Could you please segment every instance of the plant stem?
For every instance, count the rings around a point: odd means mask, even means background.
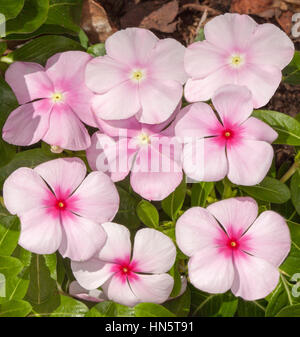
[[[300,169],[300,163],[299,159],[297,160],[295,160],[295,161],[291,167],[289,169],[283,176],[280,180],[280,181],[284,183],[289,180],[292,176],[297,170],[299,167]]]

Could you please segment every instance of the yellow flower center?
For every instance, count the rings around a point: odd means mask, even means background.
[[[52,101],[55,102],[61,102],[63,100],[63,96],[62,93],[56,92],[52,94]]]
[[[145,145],[149,144],[150,142],[150,137],[147,133],[143,132],[138,136],[138,137],[140,144]]]
[[[236,68],[240,67],[243,63],[244,65],[244,59],[242,55],[232,55],[230,58],[230,62],[231,66],[235,67]]]
[[[231,133],[229,132],[225,132],[225,137],[230,137],[231,135]]]
[[[236,242],[233,241],[230,243],[232,247],[235,247],[236,246]]]
[[[64,203],[63,202],[59,202],[58,205],[61,209],[62,208],[64,207]]]
[[[144,79],[145,78],[145,74],[143,70],[136,70],[132,71],[132,72],[130,77],[133,81],[138,82]]]
[[[128,270],[125,266],[123,269],[124,274],[125,273],[129,272],[128,271]]]

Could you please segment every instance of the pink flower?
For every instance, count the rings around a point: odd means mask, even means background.
[[[162,303],[167,300],[172,290],[174,281],[172,277],[166,273],[174,264],[176,255],[176,249],[171,239],[164,234],[156,230],[147,228],[139,230],[135,236],[133,253],[131,256],[131,249],[130,232],[125,226],[114,223],[104,223],[103,226],[107,234],[107,242],[98,255],[87,261],[81,262],[72,262],[71,267],[75,277],[82,287],[89,290],[97,288],[101,286],[105,296],[111,300],[129,306],[133,306],[140,302],[147,302]]]
[[[179,247],[187,256],[191,257],[188,264],[189,277],[192,284],[200,290],[211,293],[224,293],[230,289],[235,295],[247,300],[254,300],[265,297],[275,289],[279,279],[279,273],[278,268],[289,253],[291,242],[288,226],[280,215],[272,211],[265,211],[256,219],[258,212],[258,204],[251,198],[233,198],[220,201],[209,206],[205,209],[200,207],[194,207],[185,212],[178,220],[176,226],[176,240]]]
[[[253,19],[246,15],[232,14],[226,14],[215,17],[205,25],[204,30],[206,40],[201,42],[194,43],[187,48],[184,60],[185,70],[191,78],[187,82],[185,88],[185,97],[190,102],[205,101],[211,98],[216,90],[226,84],[237,84],[246,86],[252,91],[254,107],[257,108],[265,105],[270,99],[279,85],[282,77],[281,71],[291,60],[294,54],[294,46],[292,42],[285,33],[274,25],[269,23],[258,25]]]
[[[104,244],[106,240],[106,234],[100,224],[112,220],[118,210],[119,202],[119,197],[116,189],[110,178],[100,172],[92,172],[86,177],[86,166],[80,159],[74,158],[55,159],[42,164],[33,169],[25,168],[19,168],[8,177],[4,184],[3,191],[4,203],[10,213],[19,215],[21,223],[21,232],[19,240],[19,244],[26,249],[38,254],[51,254],[58,249],[63,257],[68,257],[74,260],[86,260],[95,254]]]
[[[10,114],[3,128],[3,139],[9,143],[22,146],[28,146],[42,140],[51,145],[65,149],[74,150],[84,150],[90,146],[90,137],[82,122],[96,127],[94,116],[90,109],[93,93],[84,85],[84,77],[86,65],[92,57],[86,53],[78,51],[70,51],[68,52],[56,54],[47,61],[45,69],[37,63],[23,62],[16,62],[11,65],[6,72],[5,76],[6,80],[13,90],[18,100],[21,105]]]
[[[133,190],[144,198],[150,200],[162,200],[175,190],[182,180],[183,175],[181,161],[181,145],[173,136],[174,132],[172,124],[167,130],[162,131],[170,121],[156,125],[147,125],[138,122],[134,116],[128,120],[116,121],[104,121],[99,120],[100,125],[106,134],[102,134],[97,131],[92,137],[92,145],[87,151],[87,158],[92,169],[105,172],[110,175],[113,181],[119,181],[124,179],[131,170],[130,182]]]
[[[184,108],[177,117],[175,128],[176,136],[181,137],[185,143],[184,150],[183,167],[186,175],[196,180],[215,181],[223,179],[226,175],[233,183],[241,185],[254,185],[261,182],[266,175],[271,165],[274,153],[271,143],[277,138],[277,133],[269,126],[256,118],[250,117],[253,107],[250,91],[245,87],[233,85],[227,85],[217,90],[212,101],[218,113],[220,121],[207,103],[194,103]]]
[[[105,45],[107,55],[95,58],[88,64],[86,74],[86,85],[97,94],[93,101],[93,109],[99,118],[107,120],[114,120],[125,119],[134,116],[141,122],[151,124],[161,123],[169,118],[182,98],[183,90],[182,86],[186,80],[186,74],[184,70],[183,61],[185,47],[175,40],[169,38],[160,40],[149,30],[138,28],[129,28],[117,32],[106,40]]]

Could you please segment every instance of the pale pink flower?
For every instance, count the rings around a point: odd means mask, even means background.
[[[87,151],[87,158],[92,169],[102,171],[106,173],[116,182],[124,179],[131,170],[130,182],[133,190],[144,198],[150,200],[162,200],[175,190],[182,180],[183,176],[181,162],[182,146],[174,136],[174,131],[172,123],[165,131],[164,129],[169,122],[155,125],[150,125],[139,123],[134,116],[128,120],[114,121],[109,121],[99,120],[100,127],[105,133],[96,132],[92,137],[92,142],[91,146]]]
[[[108,38],[105,43],[107,55],[95,58],[88,64],[86,74],[86,85],[97,94],[93,101],[93,109],[99,119],[114,120],[125,119],[135,116],[141,122],[151,124],[161,123],[169,118],[182,98],[183,89],[182,85],[186,82],[186,74],[184,70],[183,61],[185,47],[175,40],[170,38],[159,40],[151,31],[140,28],[129,28],[117,32]]]
[[[276,287],[280,275],[278,269],[290,251],[291,241],[288,227],[284,219],[278,214],[272,211],[265,211],[258,216],[258,206],[254,199],[245,197],[222,200],[211,205],[206,208],[194,207],[186,211],[178,220],[176,226],[176,241],[179,247],[187,256],[191,257],[188,263],[188,270],[190,281],[196,288],[209,293],[224,293],[230,289],[235,295],[247,300],[254,300],[266,297]]]
[[[204,30],[206,40],[194,43],[187,48],[184,60],[185,69],[190,77],[186,84],[184,92],[186,99],[190,102],[205,101],[211,98],[217,89],[226,84],[237,84],[246,86],[252,91],[254,107],[257,108],[265,105],[270,99],[279,85],[282,77],[281,71],[291,60],[294,54],[294,45],[287,35],[277,27],[275,25],[267,23],[259,25],[249,16],[244,15],[227,13],[216,17],[211,20],[205,25]]]
[[[260,183],[266,175],[272,163],[274,152],[270,144],[278,137],[277,133],[265,123],[251,116],[253,106],[251,93],[245,86],[227,85],[217,90],[212,99],[214,106],[218,113],[219,120],[209,105],[201,102],[188,105],[179,113],[175,126],[175,134],[185,142],[184,148],[183,167],[187,176],[196,180],[209,181],[217,181],[222,179],[227,175],[231,182],[241,185],[254,185]]]
[[[72,281],[69,287],[69,294],[74,297],[84,300],[92,302],[99,302],[108,301],[108,298],[104,295],[103,291],[97,289],[87,290],[85,288],[81,287],[79,283],[76,281]]]
[[[107,234],[107,240],[105,245],[100,251],[98,255],[87,261],[81,262],[72,262],[71,267],[75,277],[82,287],[89,290],[97,288],[101,286],[105,296],[109,299],[128,306],[133,306],[140,302],[147,302],[162,303],[167,300],[172,290],[174,282],[173,278],[166,273],[173,266],[176,256],[176,249],[171,239],[164,234],[156,230],[148,228],[139,230],[135,235],[133,253],[131,253],[131,249],[130,232],[125,226],[114,223],[104,223],[103,226]]]
[[[91,110],[91,102],[94,95],[84,84],[85,68],[92,57],[86,53],[78,51],[70,51],[53,55],[47,62],[45,68],[36,63],[26,62],[15,62],[6,70],[5,79],[13,90],[21,106],[11,112],[3,128],[3,139],[9,143],[22,146],[27,146],[42,140],[49,144],[58,148],[73,150],[84,150],[90,146],[90,137],[83,123],[96,127],[95,117]]]
[[[86,177],[86,167],[82,160],[75,158],[60,158],[42,164],[33,169],[23,167],[18,169],[10,175],[4,183],[3,192],[4,203],[10,213],[18,215],[21,223],[21,232],[19,240],[19,244],[26,249],[38,254],[53,254],[58,248],[63,257],[68,257],[74,260],[86,260],[95,254],[104,244],[106,240],[106,234],[100,223],[112,220],[118,210],[119,202],[118,192],[110,178],[102,172],[93,172]]]

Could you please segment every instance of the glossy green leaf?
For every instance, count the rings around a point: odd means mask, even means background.
[[[136,213],[136,208],[139,202],[139,199],[138,199],[133,195],[128,192],[123,188],[119,186],[117,186],[120,198],[120,204],[118,212],[114,218],[114,222],[125,225],[132,229],[132,228],[136,228],[140,225],[140,221]]]
[[[19,272],[20,273],[23,268],[23,265],[20,260],[17,259],[17,258],[5,256],[0,256],[0,274],[2,274],[4,275],[6,279],[16,276]]]
[[[278,180],[274,179],[275,178],[266,177],[260,184],[252,186],[239,186],[240,189],[245,192],[249,195],[260,200],[266,201],[268,202],[281,204],[286,202],[290,199],[291,195],[288,187],[283,183]]]
[[[187,287],[186,291],[180,296],[174,299],[168,301],[164,303],[164,307],[166,308],[171,312],[177,316],[175,317],[186,317],[189,315],[191,302],[191,293],[189,288]]]
[[[72,50],[79,50],[83,51],[84,49],[79,43],[67,37],[61,36],[51,35],[53,36],[43,36],[35,39],[27,43],[21,47],[10,53],[6,57],[7,60],[14,61],[20,61],[35,62],[39,63],[43,65],[46,63],[47,59],[57,53]]]
[[[80,29],[79,25],[74,22],[74,19],[72,14],[72,10],[71,6],[65,5],[61,5],[57,6],[51,6],[48,13],[48,17],[46,23],[46,24],[51,25],[59,25],[66,29],[79,33]]]
[[[6,286],[6,295],[7,299],[12,300],[12,299],[19,300],[23,299],[25,296],[28,290],[29,284],[29,278],[30,276],[29,267],[25,267],[19,274],[13,277],[7,279]]]
[[[55,253],[51,254],[43,255],[45,260],[45,263],[50,272],[50,276],[55,280],[57,280],[57,273],[56,269],[57,265],[57,258]]]
[[[60,298],[60,303],[59,307],[54,310],[51,314],[50,317],[84,317],[87,312],[88,312],[88,308],[85,304],[70,297],[65,296],[61,295]]]
[[[233,294],[229,293],[225,293],[227,294],[224,294],[222,299],[222,303],[219,310],[217,314],[217,316],[226,317],[234,317],[237,310],[238,304],[238,298],[236,298]]]
[[[296,146],[300,146],[300,123],[295,119],[291,117],[286,114],[280,112],[267,110],[255,110],[252,115],[257,118],[261,120],[271,126],[278,134],[278,138],[274,142],[274,144],[284,144]]]
[[[239,298],[237,313],[238,316],[241,317],[264,317],[265,315],[265,310],[266,312],[265,305],[261,302],[263,301],[244,301],[243,299]]]
[[[296,50],[293,58],[289,65],[285,68],[283,70],[283,78],[284,82],[294,85],[300,84],[300,52]]]
[[[18,107],[18,103],[16,98],[13,92],[9,86],[0,75],[0,131],[2,131],[2,128],[5,122],[11,111]]]
[[[1,137],[0,139],[0,167],[5,165],[9,163],[12,160],[16,153],[16,147],[13,145],[6,143]]]
[[[5,16],[6,20],[12,19],[16,17],[21,11],[24,5],[24,1],[26,0],[12,0],[14,1],[8,0],[0,0],[0,12]]]
[[[138,317],[175,317],[175,315],[164,307],[158,304],[152,303],[138,303],[134,308],[135,316]]]
[[[106,54],[105,45],[104,43],[99,43],[94,45],[93,45],[88,48],[87,51],[90,54],[95,57],[102,56],[104,56]]]
[[[0,42],[0,56],[2,56],[2,54],[6,51],[7,47],[7,43],[5,42]]]
[[[30,304],[28,302],[20,300],[12,300],[6,302],[0,303],[0,317],[25,317],[30,313],[32,308]]]
[[[279,312],[276,316],[277,317],[300,317],[300,304],[298,304],[294,305],[288,306],[284,308],[280,311]]]
[[[17,216],[6,216],[4,217],[0,217],[0,255],[3,255],[10,256],[16,247],[17,245],[20,233],[20,222]]]
[[[298,214],[300,215],[300,170],[298,169],[292,177],[290,185],[291,195],[291,199],[294,206]]]
[[[134,309],[111,301],[105,301],[100,303],[99,303],[89,310],[89,312],[84,316],[89,317],[134,317]]]
[[[191,287],[191,313],[190,311],[191,316],[204,317],[209,317],[216,316],[220,309],[222,304],[222,295],[218,294],[211,294],[205,293],[193,287]]]
[[[30,33],[37,29],[46,21],[49,7],[49,0],[26,0],[22,9],[18,16],[11,20],[7,21],[6,26],[6,34],[19,33]]]
[[[183,204],[185,198],[186,192],[186,184],[185,179],[183,179],[179,186],[175,189],[175,191],[171,193],[168,197],[161,202],[162,207],[165,213],[173,220],[175,220],[177,215],[181,208]]]
[[[206,206],[207,198],[212,191],[214,187],[214,183],[212,182],[198,182],[200,183],[195,183],[192,185],[191,196],[191,206],[193,207],[197,206],[204,207]]]
[[[156,228],[159,226],[159,215],[157,209],[149,202],[145,200],[141,200],[143,201],[140,201],[138,205],[137,204],[136,212],[139,218],[147,227]]]

